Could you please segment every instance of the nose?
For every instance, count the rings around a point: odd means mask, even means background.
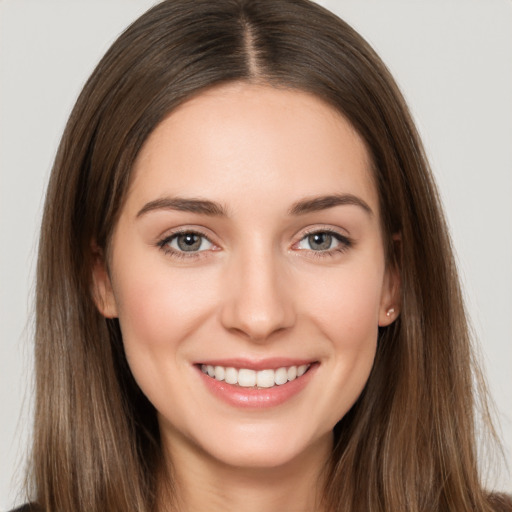
[[[257,252],[253,250],[248,254],[240,254],[229,266],[225,287],[225,299],[223,303],[221,314],[221,321],[224,327],[231,332],[235,332],[253,341],[263,342],[271,338],[273,334],[289,329],[294,325],[296,314],[291,291],[288,285],[285,268],[269,252],[261,251]]]

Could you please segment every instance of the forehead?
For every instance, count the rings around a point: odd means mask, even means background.
[[[300,91],[243,83],[234,83],[213,88],[187,101],[166,117],[148,137],[135,162],[128,200],[133,206],[166,195],[184,195],[192,197],[205,197],[229,204],[230,209],[249,204],[252,198],[260,211],[267,202],[271,204],[293,202],[295,196],[316,195],[332,193],[351,193],[360,195],[378,212],[378,200],[371,169],[371,160],[364,142],[349,122],[335,109],[314,95]]]

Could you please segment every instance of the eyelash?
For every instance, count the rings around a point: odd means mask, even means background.
[[[170,235],[157,242],[157,246],[167,255],[180,259],[187,259],[204,257],[204,253],[209,251],[178,251],[170,247],[173,240],[182,235],[195,235],[204,239],[214,245],[208,236],[198,230],[190,229],[182,229],[174,232]]]
[[[311,249],[307,250],[311,257],[318,258],[333,257],[346,251],[353,247],[353,242],[349,237],[342,235],[336,231],[327,228],[321,229],[315,228],[305,232],[298,242],[295,243],[294,246],[298,244],[308,237],[317,234],[326,234],[332,237],[340,243],[337,248],[320,251],[316,251]],[[209,250],[197,251],[179,251],[169,247],[173,240],[182,235],[195,235],[205,239],[210,243],[214,245],[207,235],[197,230],[189,229],[184,229],[175,232],[158,241],[156,245],[166,254],[176,258],[183,259],[198,258],[206,256],[205,253]],[[298,249],[300,251],[305,249]]]
[[[315,228],[305,232],[299,241],[293,245],[296,245],[313,234],[326,234],[331,236],[340,243],[340,245],[332,249],[321,251],[308,250],[309,256],[315,258],[320,258],[333,257],[346,252],[348,250],[353,247],[354,243],[350,238],[338,232],[328,228]]]

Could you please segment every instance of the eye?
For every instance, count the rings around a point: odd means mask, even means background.
[[[176,252],[200,252],[210,250],[213,246],[212,242],[203,235],[195,232],[184,232],[182,233],[174,234],[161,242],[162,247],[166,247]]]
[[[341,234],[329,231],[317,231],[308,234],[301,239],[296,246],[297,249],[300,249],[318,252],[340,252],[348,248],[351,244],[350,240],[342,235]]]

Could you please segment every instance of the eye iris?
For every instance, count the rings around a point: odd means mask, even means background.
[[[202,240],[201,236],[197,235],[193,233],[186,233],[188,234],[179,235],[177,238],[177,244],[179,248],[183,251],[195,251],[199,249],[201,245]]]
[[[331,247],[332,241],[332,235],[325,233],[316,233],[308,236],[308,241],[310,246],[312,250],[327,250]]]

